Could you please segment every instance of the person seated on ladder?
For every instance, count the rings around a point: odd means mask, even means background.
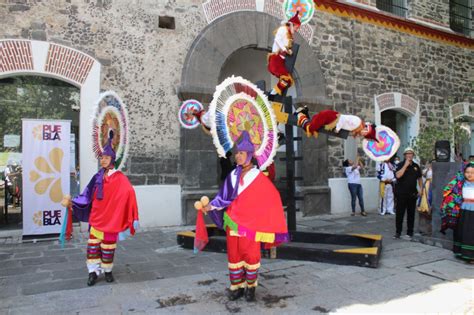
[[[360,117],[353,115],[345,115],[333,110],[322,110],[310,119],[307,107],[301,107],[294,113],[297,117],[297,125],[305,131],[308,137],[313,136],[317,138],[318,136],[318,131],[322,128],[338,133],[342,129],[350,131],[353,137],[362,137],[368,140],[373,140],[378,141],[376,137],[376,126],[371,123],[365,123]]]
[[[279,95],[283,95],[286,90],[292,85],[294,81],[291,74],[286,67],[285,62],[287,55],[292,56],[292,45],[294,33],[297,32],[301,25],[301,22],[299,18],[299,10],[293,17],[287,21],[283,21],[281,26],[274,32],[275,36],[272,48],[272,53],[268,54],[268,71],[273,75],[278,78],[278,81],[270,93],[272,95],[278,94]]]

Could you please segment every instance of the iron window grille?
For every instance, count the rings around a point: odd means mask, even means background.
[[[472,0],[450,0],[449,4],[450,20],[450,27],[453,31],[461,33],[467,36],[472,36],[473,32],[473,24],[472,26],[473,13]]]
[[[407,17],[408,9],[407,4],[407,0],[377,0],[376,3],[376,7],[380,10],[391,13],[398,16],[403,17]]]

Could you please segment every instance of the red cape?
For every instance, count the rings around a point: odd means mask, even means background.
[[[252,183],[238,195],[227,210],[227,214],[240,228],[244,228],[255,232],[274,233],[287,233],[287,226],[280,195],[278,191],[270,180],[260,172]]]
[[[133,222],[138,219],[138,211],[135,192],[127,177],[119,171],[117,171],[111,175],[104,178],[103,187],[103,200],[97,200],[95,191],[89,220],[89,224],[99,231],[110,233],[118,233],[130,229],[132,236],[135,231],[133,227]]]

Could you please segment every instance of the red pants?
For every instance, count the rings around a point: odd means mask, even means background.
[[[269,54],[268,61],[268,69],[270,73],[279,79],[277,83],[274,88],[276,92],[281,96],[285,90],[290,87],[293,83],[293,79],[291,75],[286,68],[285,61],[279,54],[274,53]]]
[[[253,241],[245,237],[231,236],[229,228],[227,230],[227,247],[228,261],[229,275],[231,284],[230,289],[234,290],[247,287],[256,287],[258,284],[257,277],[258,279],[258,270],[260,266],[261,253],[260,242]]]
[[[89,272],[94,272],[98,273],[101,267],[105,272],[111,272],[113,267],[113,263],[114,255],[116,247],[116,240],[105,240],[99,239],[91,233],[89,237],[87,249],[87,265]]]

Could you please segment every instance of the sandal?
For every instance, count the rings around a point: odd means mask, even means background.
[[[361,212],[362,217],[363,216],[367,216],[367,213],[365,212]]]

